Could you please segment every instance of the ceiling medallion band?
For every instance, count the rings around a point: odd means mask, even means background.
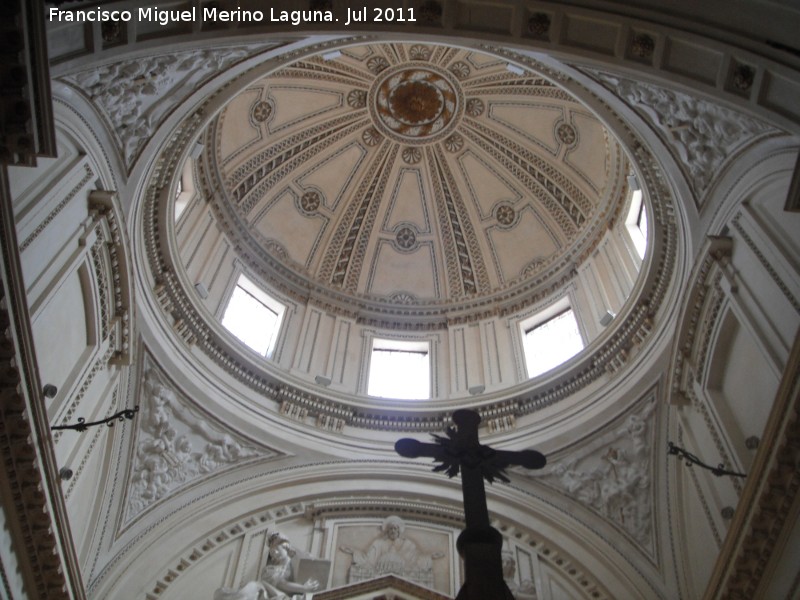
[[[452,131],[460,121],[463,110],[463,95],[458,83],[451,74],[432,65],[418,66],[403,65],[381,74],[370,91],[370,108],[375,125],[392,139],[409,144],[426,144],[442,138]]]

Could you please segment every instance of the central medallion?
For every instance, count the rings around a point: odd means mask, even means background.
[[[459,83],[448,73],[431,66],[424,67],[403,65],[383,72],[371,90],[371,110],[376,125],[391,138],[406,143],[427,143],[439,139],[451,131],[456,125],[463,110]]]
[[[433,85],[426,81],[406,81],[391,90],[389,97],[389,108],[392,115],[401,122],[408,125],[415,125],[432,123],[441,116],[444,105],[443,93]]]

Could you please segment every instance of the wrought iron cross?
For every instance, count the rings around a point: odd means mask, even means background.
[[[542,469],[546,464],[546,457],[535,450],[515,451],[497,450],[479,443],[478,428],[481,418],[477,412],[470,410],[457,410],[452,417],[455,427],[449,427],[446,431],[447,437],[434,435],[435,443],[424,443],[414,439],[406,438],[398,440],[394,447],[401,456],[409,458],[430,457],[439,463],[433,470],[437,472],[444,471],[450,478],[461,472],[466,527],[457,540],[457,548],[465,563],[465,582],[455,600],[514,600],[503,578],[501,553],[502,535],[490,525],[483,478],[491,483],[496,479],[509,482],[503,470],[510,466],[520,466],[530,469]]]

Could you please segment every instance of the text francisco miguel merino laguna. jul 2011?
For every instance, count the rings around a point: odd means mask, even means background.
[[[340,22],[340,18],[330,10],[298,10],[288,11],[269,8],[266,12],[259,10],[246,10],[238,8],[231,10],[223,10],[213,7],[204,7],[199,11],[197,7],[181,10],[166,10],[155,7],[140,7],[135,10],[112,10],[100,8],[64,10],[56,7],[50,7],[48,14],[49,21],[62,22],[128,22],[135,19],[141,22],[153,22],[165,27],[171,23],[196,21],[230,23],[238,22],[247,23],[282,23],[296,26],[302,23],[327,23]],[[399,23],[416,21],[413,8],[348,7],[341,17],[344,26],[356,23]]]

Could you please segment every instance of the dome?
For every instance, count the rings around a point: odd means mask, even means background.
[[[168,166],[155,174],[148,245],[161,304],[177,319],[175,328],[229,374],[284,410],[300,397],[301,413],[320,418],[336,414],[340,424],[376,428],[439,427],[455,407],[478,406],[502,414],[525,415],[565,398],[624,365],[628,353],[648,336],[658,306],[647,295],[669,278],[674,258],[672,241],[659,244],[656,258],[644,254],[647,243],[646,204],[654,204],[652,219],[665,220],[664,240],[674,240],[671,218],[658,206],[671,201],[658,182],[658,167],[644,154],[633,163],[629,148],[639,143],[608,127],[614,115],[589,97],[574,77],[511,51],[418,42],[374,42],[327,47],[250,71],[183,122],[161,156]],[[390,364],[378,375],[379,351],[423,354],[412,376]],[[569,331],[533,347],[528,333],[563,313]],[[649,280],[638,273],[647,264],[660,264]],[[170,180],[173,202],[158,196]],[[242,303],[251,303],[263,316],[243,312]],[[386,380],[393,370],[398,383]]]
[[[175,599],[264,593],[279,571],[288,596],[301,586],[318,600],[380,594],[455,598],[473,563],[460,559],[458,538],[476,498],[465,494],[449,454],[441,467],[396,451],[398,439],[460,438],[467,408],[482,448],[459,454],[466,469],[481,461],[489,522],[502,538],[503,579],[516,598],[607,600],[615,598],[790,597],[797,586],[797,423],[800,380],[800,314],[798,158],[800,71],[790,61],[800,13],[745,0],[724,14],[712,3],[676,2],[666,13],[643,3],[627,12],[606,2],[523,4],[489,0],[425,1],[377,11],[404,20],[344,24],[353,9],[340,2],[310,2],[306,14],[328,14],[327,22],[271,22],[272,12],[221,0],[166,11],[145,0],[140,11],[104,11],[83,0],[45,9],[10,2],[8,25],[22,30],[10,43],[11,95],[3,168],[2,318],[6,329],[3,488],[5,595],[23,598],[45,590],[59,597]],[[257,12],[265,20],[173,20],[210,14],[241,17]],[[270,561],[276,540],[293,547],[294,560]],[[381,551],[393,537],[404,545],[402,560]],[[519,459],[501,478],[494,468],[513,455]]]
[[[480,315],[494,301],[508,307],[527,303],[579,265],[594,251],[624,202],[630,166],[621,147],[598,118],[570,94],[539,73],[483,51],[424,43],[386,42],[352,46],[295,60],[249,85],[228,102],[201,134],[206,148],[211,148],[197,174],[233,244],[242,248],[241,256],[276,286],[309,294],[366,320],[382,313],[384,327],[413,326],[423,321],[443,323],[449,318]]]

